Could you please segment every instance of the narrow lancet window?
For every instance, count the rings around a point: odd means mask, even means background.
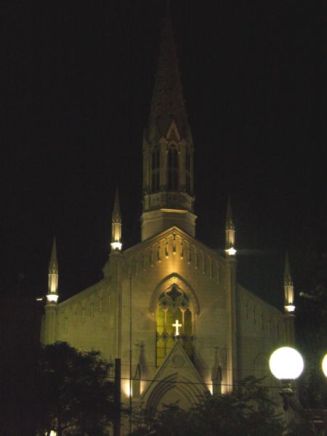
[[[178,169],[179,165],[178,158],[178,153],[176,149],[174,148],[170,148],[168,152],[168,175],[167,179],[168,183],[168,190],[170,191],[174,191],[178,190]]]
[[[151,192],[155,192],[159,191],[160,183],[160,151],[159,149],[155,149],[152,153],[151,169],[152,175]]]

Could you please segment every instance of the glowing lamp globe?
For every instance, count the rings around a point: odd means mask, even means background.
[[[269,366],[270,370],[274,377],[280,380],[292,380],[297,379],[301,375],[304,368],[304,362],[302,357],[300,353],[295,349],[291,347],[281,347],[273,352],[269,360]],[[326,362],[327,365],[327,359]]]
[[[327,354],[325,354],[324,358],[323,356],[322,365],[322,370],[326,378],[327,376]]]

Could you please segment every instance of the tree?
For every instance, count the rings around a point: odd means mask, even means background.
[[[42,434],[51,430],[57,431],[58,436],[86,435],[106,435],[108,427],[113,418],[113,384],[108,379],[109,364],[100,359],[99,352],[80,352],[63,342],[58,342],[52,345],[47,345],[41,349],[38,365],[38,377],[37,388],[39,401],[38,406],[38,431]]]
[[[148,436],[152,435],[165,436],[169,435],[180,436],[197,436],[201,434],[208,436],[258,436],[256,435],[275,436],[282,435],[284,427],[280,418],[276,412],[276,405],[270,398],[266,388],[260,384],[257,379],[250,377],[242,382],[234,392],[224,395],[209,395],[201,401],[194,408],[187,412],[179,408],[176,404],[168,406],[154,416],[143,414],[143,418],[138,417],[135,430],[131,435],[136,436]]]
[[[193,411],[198,423],[206,426],[206,430],[205,434],[212,435],[251,435],[264,434],[267,436],[275,436],[282,433],[283,427],[279,416],[276,411],[276,404],[269,396],[267,388],[262,385],[259,380],[253,377],[248,377],[242,381],[238,387],[231,393],[226,395],[217,395],[209,397]]]

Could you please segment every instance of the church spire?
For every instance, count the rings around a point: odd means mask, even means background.
[[[163,23],[161,33],[160,52],[154,87],[151,104],[148,129],[149,140],[166,136],[173,121],[175,122],[180,135],[192,141],[190,128],[188,123],[181,82],[172,23],[172,21],[168,5],[167,10]]]
[[[48,272],[48,293],[46,297],[47,299],[47,303],[57,303],[59,297],[58,292],[58,285],[59,275],[56,244],[56,239],[54,238],[52,246]]]
[[[230,197],[228,197],[227,206],[226,220],[225,231],[225,253],[229,256],[233,256],[236,254],[235,243],[235,227],[234,225],[232,212],[231,203]]]
[[[167,12],[162,25],[159,61],[156,74],[148,124],[144,132],[143,153],[143,189],[144,193],[142,221],[142,241],[170,227],[176,225],[194,237],[196,217],[193,212],[194,197],[193,192],[193,143],[184,102],[171,17],[167,6]]]
[[[285,257],[284,278],[284,306],[285,312],[290,313],[294,312],[295,310],[294,299],[294,288],[293,281],[291,276],[289,258],[288,254],[287,252]]]
[[[122,249],[122,224],[120,208],[119,197],[118,189],[116,189],[115,194],[114,204],[112,216],[112,232],[111,247],[112,251],[121,251]]]

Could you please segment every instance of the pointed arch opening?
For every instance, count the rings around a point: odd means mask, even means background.
[[[172,285],[159,294],[155,311],[156,325],[156,366],[159,367],[163,362],[174,346],[176,338],[181,341],[189,357],[193,360],[193,341],[194,319],[194,309],[189,297],[184,291],[175,284]]]
[[[153,150],[152,149],[151,160],[151,192],[155,192],[159,191],[160,185],[160,151],[159,147],[158,147]]]
[[[179,157],[178,152],[174,144],[171,144],[171,145],[168,150],[167,165],[167,187],[168,191],[177,191],[179,187]]]
[[[150,414],[156,411],[167,404],[176,403],[177,399],[179,407],[187,410],[196,405],[207,393],[201,384],[202,383],[195,383],[187,377],[179,377],[177,373],[175,372],[159,381],[149,394],[146,403],[146,408]]]

